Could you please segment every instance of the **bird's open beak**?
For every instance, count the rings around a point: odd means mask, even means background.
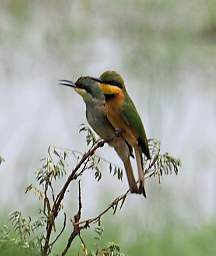
[[[71,87],[79,94],[83,97],[85,96],[87,92],[86,91],[85,89],[81,88],[80,88],[76,85],[77,84],[69,80],[59,80],[59,84],[62,85],[66,86]]]
[[[68,86],[74,88],[76,88],[76,84],[74,82],[67,80],[59,80],[59,84],[62,85]]]

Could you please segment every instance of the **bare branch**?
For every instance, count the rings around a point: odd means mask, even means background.
[[[53,227],[54,227],[55,220],[58,215],[60,209],[61,203],[64,197],[66,191],[71,182],[76,179],[76,174],[82,165],[83,164],[94,154],[97,149],[104,146],[104,144],[110,141],[110,139],[106,141],[104,140],[100,140],[90,148],[88,152],[84,154],[79,162],[76,166],[72,171],[68,178],[63,187],[57,196],[53,204],[52,210],[49,212],[51,212],[47,222],[46,233],[45,242],[44,246],[43,253],[44,256],[48,255],[48,253],[50,249],[50,239]]]
[[[107,208],[106,208],[99,214],[94,218],[88,219],[80,222],[76,224],[80,226],[80,230],[89,227],[92,222],[92,224],[99,223],[100,221],[102,216],[105,215],[111,208],[115,209],[113,210],[113,214],[115,214],[119,203],[122,200],[121,205],[119,209],[121,209],[126,199],[130,192],[130,190],[127,190],[124,194],[116,198],[111,202]]]
[[[130,193],[130,190],[127,190],[125,193],[120,196],[119,196],[112,201],[102,212],[95,217],[78,222],[80,223],[75,223],[80,226],[79,227],[80,230],[90,227],[90,224],[94,224],[97,223],[100,225],[101,218],[112,208],[113,210],[113,214],[115,214],[119,204],[121,201],[121,204],[119,208],[121,210],[126,200],[126,199]],[[158,158],[158,156],[156,156],[152,161],[149,166],[146,170],[148,171],[154,165]],[[152,172],[145,175],[147,177],[144,179],[149,179],[153,174],[153,172]],[[137,183],[139,182],[138,180]]]
[[[50,252],[54,243],[59,239],[65,229],[66,223],[66,214],[65,217],[63,227],[59,234],[51,244],[50,240],[52,232],[55,228],[55,221],[61,209],[63,200],[66,192],[68,188],[72,181],[76,180],[87,169],[95,167],[94,155],[96,150],[101,147],[103,147],[105,143],[109,143],[111,141],[117,136],[121,135],[122,131],[118,131],[112,136],[106,140],[99,140],[94,143],[86,153],[82,155],[75,167],[71,172],[63,186],[56,197],[54,195],[54,191],[52,187],[49,183],[45,183],[44,213],[47,219],[46,226],[46,235],[44,239],[44,244],[42,252],[42,256],[47,256]],[[95,217],[84,220],[81,220],[82,203],[81,190],[81,185],[79,180],[78,210],[76,214],[74,215],[72,223],[73,223],[73,229],[69,237],[65,248],[62,253],[63,256],[66,255],[72,243],[77,236],[79,236],[84,246],[85,244],[80,235],[81,230],[86,229],[92,224],[96,224],[100,225],[102,217],[109,211],[112,209],[114,215],[118,209],[121,210],[127,198],[130,193],[130,190],[128,190],[123,194],[114,199],[104,210]],[[160,142],[152,140],[152,159],[149,161],[145,161],[146,165],[145,172],[145,178],[147,179],[153,176],[162,176],[162,169],[165,174],[173,173],[172,172],[173,169],[176,174],[178,172],[178,168],[180,164],[177,159],[175,159],[167,153],[163,155],[160,154]],[[46,186],[51,186],[51,195],[53,204],[50,203],[47,193],[48,187]],[[58,152],[56,152],[56,153],[58,157]]]

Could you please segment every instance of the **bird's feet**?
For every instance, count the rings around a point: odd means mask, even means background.
[[[116,137],[120,137],[124,131],[124,130],[120,128],[116,128],[113,134],[106,139],[106,140],[104,141],[109,142],[116,138]]]

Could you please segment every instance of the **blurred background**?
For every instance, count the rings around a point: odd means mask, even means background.
[[[20,209],[28,214],[37,212],[38,206],[32,197],[24,194],[26,185],[33,182],[35,170],[40,166],[40,159],[46,155],[48,146],[53,145],[85,152],[86,146],[84,136],[78,135],[79,125],[85,121],[85,106],[81,98],[70,89],[58,86],[58,79],[68,79],[75,80],[82,75],[99,76],[105,69],[117,70],[124,77],[129,93],[133,99],[141,116],[149,138],[156,138],[160,140],[162,153],[167,151],[182,160],[182,170],[178,176],[163,177],[161,185],[154,178],[147,185],[148,200],[131,195],[122,210],[115,217],[107,216],[104,223],[104,242],[114,241],[120,244],[123,251],[129,255],[216,255],[216,175],[215,171],[216,161],[216,138],[215,134],[216,116],[216,0],[185,1],[153,0],[121,0],[115,1],[83,0],[61,1],[53,0],[45,1],[1,0],[0,5],[0,153],[6,161],[0,166],[0,225],[6,219],[9,212],[15,209]],[[110,200],[127,189],[126,177],[121,182],[109,175],[109,171],[104,168],[102,181],[98,183],[89,175],[83,176],[83,199],[85,203],[84,216],[92,216],[105,207]],[[122,166],[112,149],[106,145],[98,154]]]

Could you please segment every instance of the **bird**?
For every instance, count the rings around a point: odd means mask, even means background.
[[[107,117],[107,111],[105,97],[103,93],[98,84],[100,81],[96,78],[88,76],[83,76],[78,79],[75,83],[69,80],[59,80],[60,85],[65,85],[73,88],[83,99],[85,103],[86,107],[86,117],[88,122],[94,131],[98,134],[100,138],[106,140],[110,138],[113,139],[108,141],[109,145],[114,148],[116,152],[122,161],[124,165],[126,171],[130,192],[133,193],[139,194],[139,190],[134,176],[132,167],[130,159],[130,156],[133,156],[131,147],[126,140],[119,136],[113,136],[116,130],[109,121]]]
[[[99,85],[104,94],[106,100],[107,110],[107,117],[109,121],[115,129],[122,129],[123,131],[122,136],[130,147],[134,149],[139,179],[139,192],[142,193],[146,198],[146,194],[144,184],[145,175],[144,171],[143,152],[147,159],[151,159],[146,133],[141,119],[132,100],[128,94],[125,85],[124,81],[120,74],[115,71],[108,70],[102,73],[99,78]]]

